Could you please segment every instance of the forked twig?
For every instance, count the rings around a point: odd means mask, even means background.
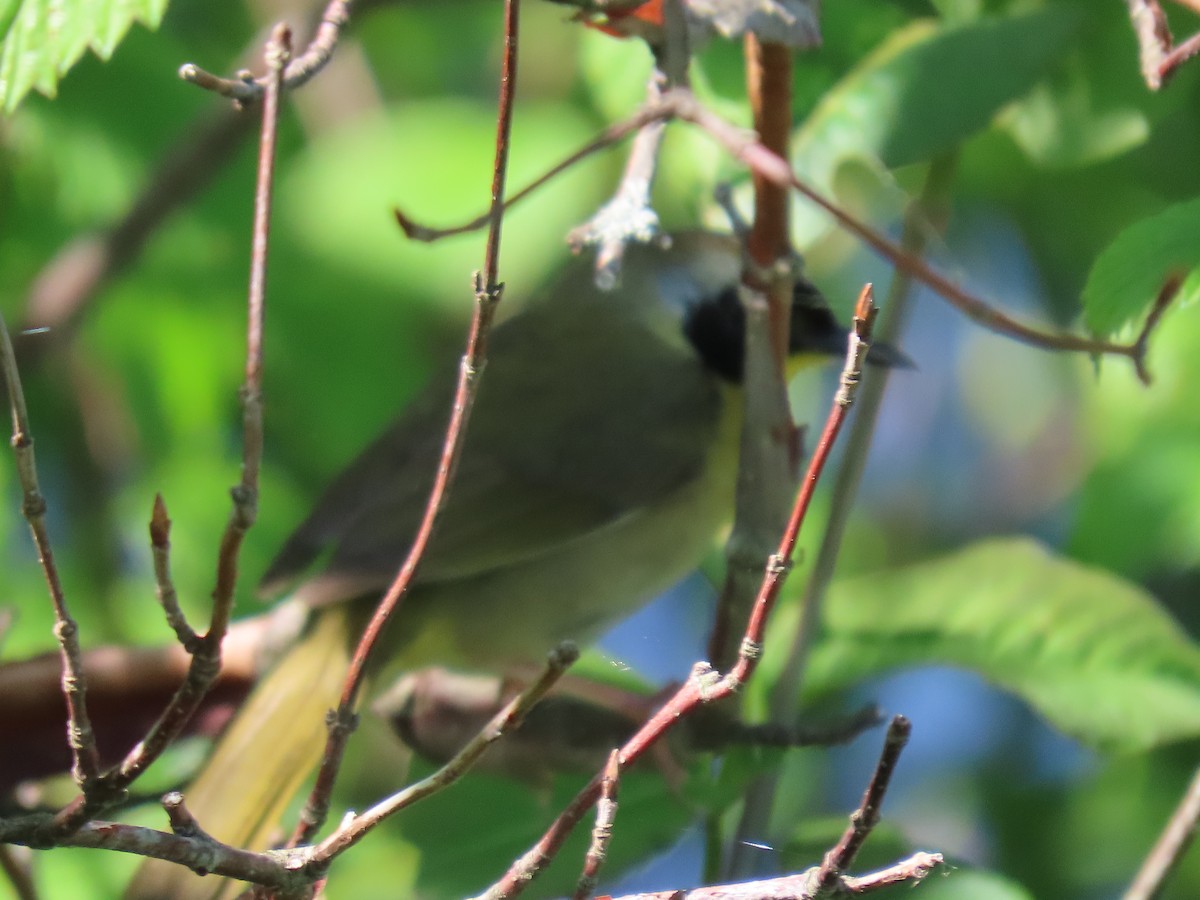
[[[1140,379],[1147,384],[1150,377],[1145,361],[1147,327],[1136,341],[1126,344],[1061,332],[1044,331],[1022,323],[988,304],[935,270],[926,261],[906,255],[901,246],[854,217],[795,175],[787,161],[760,143],[753,134],[731,124],[704,107],[688,90],[676,89],[647,104],[626,121],[610,127],[512,197],[514,203],[587,156],[614,143],[652,121],[676,118],[692,123],[718,142],[736,159],[766,179],[795,190],[832,216],[839,226],[854,235],[900,271],[928,286],[963,314],[989,330],[1041,349],[1129,357]],[[482,217],[452,228],[436,229],[421,225],[397,210],[397,218],[408,237],[428,241],[477,229],[487,219]]]
[[[486,359],[488,333],[503,291],[498,279],[500,239],[515,90],[518,49],[519,7],[517,0],[505,0],[505,50],[502,67],[488,234],[483,271],[476,274],[474,312],[460,369],[451,416],[444,439],[434,483],[413,543],[392,584],[380,601],[352,657],[337,710],[331,715],[329,737],[314,787],[288,844],[293,847],[308,841],[324,821],[348,737],[357,723],[355,710],[370,658],[376,652],[379,638],[411,586],[436,527],[453,478]]]
[[[817,482],[852,403],[868,347],[875,312],[870,284],[866,286],[859,298],[841,382],[817,446],[799,490],[786,529],[767,566],[741,644],[738,658],[732,669],[723,676],[705,663],[697,663],[687,680],[645,724],[620,749],[620,764],[626,768],[643,755],[694,708],[732,695],[752,675],[761,654],[766,624],[784,583],[799,534]],[[600,796],[602,778],[598,775],[571,801],[532,848],[515,861],[503,877],[482,895],[483,900],[499,900],[516,897],[549,863],[561,848],[566,838]]]
[[[282,75],[284,89],[289,90],[302,86],[324,68],[331,58],[342,31],[350,19],[359,0],[331,0],[325,8],[308,46],[288,63]],[[248,73],[239,73],[238,77],[230,79],[214,75],[191,63],[187,63],[180,68],[179,75],[182,79],[198,86],[234,100],[239,104],[251,104],[263,99],[273,75],[269,74],[256,78]]]
[[[859,806],[851,816],[850,823],[836,846],[826,854],[818,871],[816,879],[821,890],[829,890],[853,863],[864,842],[880,819],[880,809],[901,753],[906,745],[911,733],[911,723],[904,716],[894,716],[889,726],[877,765]]]
[[[241,481],[232,489],[233,507],[220,543],[210,625],[205,635],[197,635],[185,619],[175,597],[168,566],[169,521],[162,499],[157,496],[151,522],[151,540],[159,598],[168,622],[191,659],[186,677],[144,739],[136,744],[118,765],[102,777],[111,792],[124,791],[181,734],[220,672],[221,644],[228,629],[237,577],[239,555],[244,536],[256,518],[259,474],[263,445],[262,401],[261,394],[262,344],[270,218],[281,77],[290,53],[290,30],[278,25],[264,50],[271,76],[264,103],[255,202],[248,300],[247,349],[243,390],[243,455]],[[95,814],[95,804],[84,804],[84,795],[66,809],[85,817]]]
[[[450,760],[434,773],[387,798],[350,821],[312,850],[310,871],[321,872],[339,855],[357,843],[380,823],[396,813],[445,788],[463,776],[497,740],[519,728],[530,710],[541,701],[578,657],[578,649],[568,642],[552,651],[540,678],[510,701]]]

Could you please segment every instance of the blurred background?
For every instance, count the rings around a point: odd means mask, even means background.
[[[173,570],[186,609],[201,622],[240,458],[240,407],[254,140],[221,140],[200,155],[216,172],[156,227],[141,252],[76,310],[55,306],[98,248],[97,237],[121,222],[171,156],[202,146],[223,104],[173,76],[184,61],[222,74],[253,67],[268,24],[283,16],[305,22],[308,5],[280,2],[212,4],[173,0],[157,33],[136,26],[108,64],[87,56],[63,81],[57,99],[33,97],[0,126],[0,308],[16,328],[56,553],[86,645],[170,639],[154,600],[146,528],[155,491],[171,510]],[[928,255],[942,271],[1029,323],[1078,328],[1079,296],[1095,258],[1126,226],[1200,191],[1198,72],[1188,67],[1160,94],[1145,89],[1124,5],[1073,0],[836,0],[822,12],[823,48],[796,57],[797,168],[877,228],[896,237],[905,199],[918,193],[929,157],[954,158],[948,228],[927,227]],[[471,272],[482,263],[481,235],[427,245],[407,242],[394,224],[394,206],[426,225],[453,225],[484,211],[490,179],[501,26],[497,3],[461,2],[380,4],[349,33],[329,70],[289,98],[283,119],[268,298],[265,381],[267,441],[260,516],[244,550],[240,611],[262,609],[250,587],[319,489],[420,387],[433,362],[457,351],[471,310]],[[907,564],[991,535],[1027,534],[1146,587],[1194,634],[1200,583],[1200,337],[1194,305],[1172,308],[1152,347],[1153,388],[1143,388],[1125,362],[1049,354],[982,331],[925,290],[917,290],[900,343],[917,366],[892,378],[837,574],[841,578]],[[1119,897],[1187,781],[1200,745],[1184,741],[1137,755],[1102,755],[1056,733],[1021,702],[966,671],[924,667],[873,680],[837,701],[843,709],[871,699],[914,720],[914,736],[865,864],[885,863],[912,848],[944,851],[958,869],[920,889],[922,897]],[[573,793],[578,778],[534,789],[481,775],[367,841],[336,869],[330,897],[377,896],[379,871],[395,872],[392,893],[445,898],[485,887]],[[639,104],[651,63],[645,47],[578,27],[561,6],[525,2],[510,185],[520,187]],[[884,152],[871,115],[895,107],[911,114],[888,126],[890,135],[936,131],[938,108],[970,88],[963,78],[937,77],[918,101],[856,91],[855,75],[884,44],[923,29],[1031,9],[1047,14],[1044,47],[1003,46],[973,74],[983,83],[1010,63],[1028,81],[963,140],[915,158]],[[506,221],[501,269],[511,310],[568,258],[563,236],[609,197],[624,163],[620,148],[591,157],[515,208]],[[796,820],[792,841],[756,848],[766,872],[811,866],[861,794],[882,738],[874,730],[844,749],[790,753],[777,814]],[[630,786],[621,817],[654,810],[654,829],[629,832],[605,891],[681,888],[700,881],[705,847],[698,801],[646,780]],[[699,575],[606,640],[601,654],[657,683],[681,679],[703,650],[712,590]],[[8,660],[50,649],[51,612],[20,510],[12,465],[0,464],[0,601],[18,616],[2,647]],[[679,124],[670,129],[654,201],[666,228],[724,224],[710,197],[718,181],[744,182],[740,167],[703,135]],[[885,297],[891,269],[797,201],[796,230],[811,275],[843,315],[866,280]],[[87,851],[56,851],[37,860],[46,897],[115,896],[133,861]],[[715,42],[697,58],[696,91],[722,115],[747,124],[740,43]],[[833,389],[830,374],[794,386],[798,421],[819,421]],[[350,777],[344,803],[358,806],[397,783],[385,764]],[[173,785],[201,751],[183,746],[159,767],[154,785]],[[1165,896],[1200,896],[1200,861],[1190,860]],[[792,585],[801,586],[828,501],[807,529]],[[561,890],[576,869],[569,861],[543,890]],[[471,822],[481,803],[499,811],[496,822]],[[173,204],[170,184],[148,202]],[[1171,16],[1183,36],[1197,19]]]

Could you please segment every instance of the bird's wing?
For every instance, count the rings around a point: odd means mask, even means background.
[[[700,475],[718,423],[720,390],[695,356],[676,346],[666,353],[661,338],[646,328],[590,316],[543,319],[527,313],[520,328],[499,327],[493,334],[491,356],[470,423],[457,475],[420,573],[422,583],[471,576],[543,554],[639,511]],[[266,590],[295,578],[323,552],[331,550],[328,566],[305,588],[314,602],[342,600],[385,587],[392,580],[415,534],[433,479],[451,401],[453,378],[442,378],[333,483],[272,564],[263,582]],[[619,337],[619,353],[609,343]]]

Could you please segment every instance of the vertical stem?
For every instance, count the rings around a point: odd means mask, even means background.
[[[352,656],[338,707],[330,719],[329,736],[317,778],[288,845],[293,847],[311,839],[324,821],[347,741],[356,724],[355,708],[366,677],[368,662],[377,650],[380,638],[414,581],[423,556],[431,540],[453,480],[471,412],[486,361],[487,337],[503,289],[498,280],[500,238],[518,59],[519,0],[505,0],[505,49],[501,75],[497,132],[484,270],[475,277],[475,308],[464,351],[451,414],[431,491],[413,543],[393,582],[379,602]]]
[[[54,633],[58,642],[62,669],[62,691],[67,709],[67,738],[72,754],[72,776],[85,794],[96,781],[99,771],[99,757],[86,705],[86,680],[83,672],[77,625],[70,612],[55,561],[46,524],[46,502],[40,490],[28,413],[10,335],[4,320],[0,315],[0,374],[7,386],[13,429],[11,442],[16,460],[18,478],[22,488],[22,513],[27,520],[50,595],[55,615]],[[81,824],[81,820],[73,819],[56,822],[59,827],[70,830]]]
[[[788,230],[789,188],[752,170],[755,192],[755,218],[746,242],[751,265],[746,272],[743,300],[747,308],[746,362],[743,380],[746,399],[741,445],[734,528],[726,550],[728,572],[709,641],[709,659],[722,672],[736,659],[735,636],[742,632],[765,557],[774,545],[786,519],[797,455],[784,375],[788,346],[791,286],[788,266],[779,264],[792,256]],[[745,41],[747,79],[755,126],[763,145],[786,161],[791,125],[791,52],[784,46],[763,43],[750,34]]]

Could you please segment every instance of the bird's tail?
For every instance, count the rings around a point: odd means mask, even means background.
[[[209,760],[184,795],[186,805],[202,829],[227,845],[257,850],[270,846],[290,802],[320,762],[327,735],[326,715],[338,702],[349,659],[348,615],[343,603],[321,609],[309,629],[254,690],[216,746]],[[141,866],[126,893],[126,900],[212,900],[234,896],[246,886],[214,876],[200,877],[180,865],[151,859]]]

